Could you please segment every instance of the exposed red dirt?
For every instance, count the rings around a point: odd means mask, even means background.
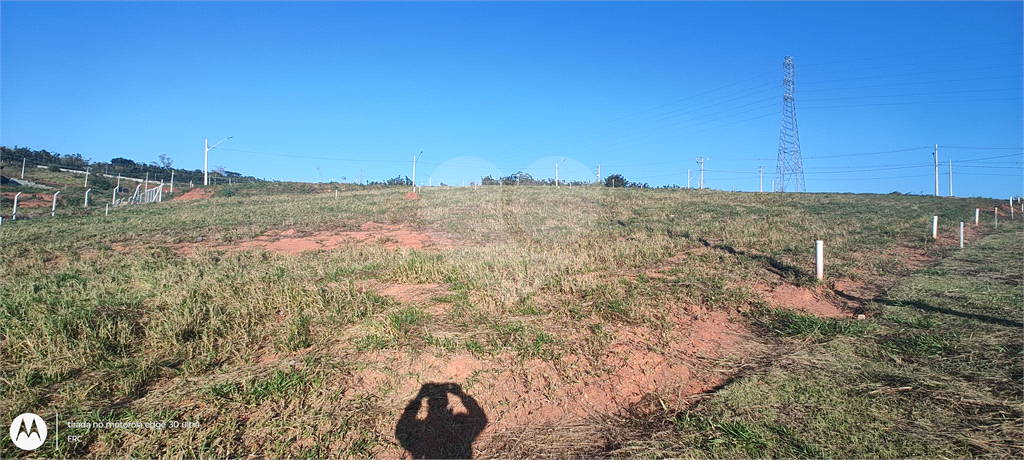
[[[523,359],[508,352],[497,356],[477,356],[461,353],[439,357],[429,352],[413,353],[403,349],[388,349],[365,352],[360,355],[360,368],[345,385],[347,396],[379,392],[383,387],[395,390],[386,400],[397,422],[402,408],[425,382],[456,382],[482,407],[488,418],[488,424],[474,445],[479,450],[486,450],[491,443],[526,426],[562,425],[576,423],[589,417],[620,413],[651,394],[660,394],[668,403],[681,407],[722,385],[731,373],[722,366],[721,358],[736,361],[766,354],[768,348],[740,322],[721,311],[708,311],[703,306],[666,306],[673,328],[660,329],[645,325],[602,323],[609,341],[550,359]],[[392,297],[401,302],[430,303],[439,308],[425,308],[429,316],[446,314],[447,304],[432,302],[431,298],[448,292],[442,284],[391,285],[369,280],[358,283],[359,287]],[[565,342],[585,344],[594,334],[590,327],[594,320],[572,331],[564,331]],[[351,356],[351,338],[340,339],[334,348],[337,352]],[[408,453],[396,445],[378,455],[385,457],[405,457]]]
[[[765,285],[755,285],[754,290],[765,296],[767,301],[777,307],[801,311],[821,317],[836,318],[849,317],[853,315],[837,307],[830,302],[822,298],[821,294],[804,287],[798,287],[787,284],[783,284],[769,290]]]
[[[620,413],[655,393],[674,407],[683,407],[720,387],[743,366],[769,355],[772,347],[726,311],[708,310],[705,306],[670,304],[662,309],[672,327],[662,328],[658,326],[589,319],[570,331],[548,331],[560,341],[577,346],[549,359],[526,358],[507,352],[496,356],[468,354],[464,348],[449,353],[430,346],[412,347],[421,351],[398,348],[353,352],[352,341],[370,331],[353,329],[340,332],[328,350],[355,364],[351,375],[340,377],[339,387],[347,399],[378,394],[380,403],[393,417],[389,426],[396,426],[405,406],[427,382],[456,383],[486,412],[487,424],[473,446],[477,453],[493,452],[526,427],[571,426],[593,416]],[[280,241],[312,241],[319,250],[331,244],[372,243],[396,232],[415,232],[401,227],[366,222],[356,231],[326,231],[309,234],[292,230],[269,232],[246,244],[281,250]],[[816,290],[784,284],[773,287],[761,283],[751,287],[774,306],[797,310],[821,317],[842,318],[852,315],[827,300],[833,294],[823,286]],[[443,318],[451,305],[431,299],[449,294],[446,286],[438,284],[390,284],[374,280],[356,281],[357,288],[391,297],[401,303],[425,304],[426,315]],[[830,282],[834,292],[856,297],[868,297],[872,288],[860,282],[843,279]],[[266,353],[256,359],[259,366],[273,366],[310,352],[310,348],[292,353]],[[688,256],[686,252],[643,270],[650,277],[683,262]],[[386,458],[408,458],[409,454],[397,442],[374,455]],[[456,396],[447,406],[451,412],[466,413],[464,402]],[[597,340],[593,327],[600,325],[605,339]],[[444,338],[443,327],[440,331],[427,330],[432,336]],[[486,344],[488,331],[474,339]],[[923,254],[910,249],[901,255]],[[331,237],[342,238],[336,243],[325,240]],[[424,321],[426,329],[436,322]],[[697,248],[696,253],[715,249]]]
[[[304,251],[331,250],[345,244],[379,244],[388,249],[407,248],[418,249],[447,247],[446,243],[436,240],[428,233],[415,231],[399,225],[390,225],[365,222],[357,231],[337,230],[328,230],[302,235],[293,230],[268,232],[250,241],[230,246],[217,246],[217,248],[238,248],[261,247],[270,251],[292,254],[298,254]]]
[[[357,244],[371,245],[376,244],[388,249],[408,248],[421,250],[442,249],[455,246],[451,239],[439,234],[417,231],[401,225],[391,225],[366,222],[356,230],[341,228],[311,232],[299,232],[294,229],[269,231],[251,240],[230,244],[218,244],[211,242],[180,243],[168,245],[175,254],[185,257],[193,255],[195,248],[200,247],[221,250],[239,250],[258,247],[273,252],[296,255],[305,251],[332,250],[344,245]],[[111,248],[120,252],[130,252],[134,247],[126,243],[114,243]]]
[[[18,208],[51,208],[53,203],[53,193],[22,193],[18,198]],[[18,192],[4,192],[2,196],[13,201]],[[58,205],[61,205],[64,201],[62,197],[58,195]]]
[[[210,198],[213,194],[215,190],[208,188],[195,188],[185,193],[172,199],[172,201],[188,200],[203,199]]]
[[[412,192],[407,193],[405,197],[406,200],[416,200],[420,199],[420,197],[417,193],[410,191]]]
[[[423,303],[431,301],[432,298],[445,296],[450,293],[444,285],[431,283],[425,284],[398,284],[388,285],[382,284],[373,280],[366,280],[356,284],[362,289],[366,289],[375,291],[379,294],[391,297],[400,302],[407,303]]]
[[[488,416],[488,424],[474,445],[479,450],[487,450],[497,435],[514,433],[526,426],[570,425],[588,417],[618,413],[639,402],[647,395],[657,393],[677,407],[685,405],[695,396],[710,392],[725,382],[728,372],[712,365],[718,358],[733,357],[737,360],[748,354],[764,354],[763,347],[742,324],[731,320],[726,313],[700,310],[696,317],[682,312],[677,318],[677,332],[670,332],[666,342],[659,341],[659,333],[644,326],[614,327],[609,331],[615,339],[601,350],[601,362],[595,362],[592,356],[568,354],[552,360],[531,359],[523,361],[508,353],[494,357],[477,357],[463,354],[442,358],[426,353],[410,358],[406,351],[394,350],[376,351],[364,356],[370,364],[352,377],[353,395],[387,386],[396,390],[395,407],[396,418],[401,405],[417,392],[422,382],[458,382],[480,405]],[[407,454],[396,446],[380,455],[386,457],[401,457]]]

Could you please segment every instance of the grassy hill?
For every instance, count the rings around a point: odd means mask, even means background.
[[[729,193],[720,191],[533,187],[430,188],[407,200],[408,188],[302,185],[247,184],[211,189],[211,198],[104,209],[74,209],[2,225],[2,421],[29,410],[61,425],[62,441],[25,454],[3,436],[0,445],[5,456],[112,457],[397,457],[402,455],[500,457],[1019,457],[1024,454],[1021,404],[1022,230],[1020,216],[991,225],[996,200],[887,195]],[[814,277],[814,240],[825,241],[825,281]],[[958,249],[960,221],[967,222],[967,247]],[[932,215],[939,215],[939,239],[931,239]],[[982,225],[973,226],[974,208],[982,209]],[[89,422],[88,430],[65,422]]]

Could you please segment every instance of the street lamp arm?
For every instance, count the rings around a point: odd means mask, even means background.
[[[208,176],[208,153],[210,149],[214,148],[218,145],[224,141],[232,138],[234,136],[230,136],[223,139],[212,146],[208,146],[208,141],[204,141],[206,146],[204,156],[204,167],[203,171],[204,177],[204,186],[209,185]]]
[[[213,149],[214,148],[218,145],[224,141],[232,138],[234,136],[230,136],[226,138],[225,138],[213,145],[214,146],[209,147],[209,149]]]

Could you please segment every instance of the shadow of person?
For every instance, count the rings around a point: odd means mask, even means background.
[[[488,421],[484,412],[473,398],[463,392],[460,385],[453,383],[427,383],[422,386],[418,394],[410,401],[396,425],[395,434],[402,447],[415,459],[472,459],[472,443],[486,426]],[[426,398],[426,407],[425,414],[421,414],[424,400]],[[450,396],[454,396],[458,403],[454,402]],[[458,409],[460,404],[465,412]]]

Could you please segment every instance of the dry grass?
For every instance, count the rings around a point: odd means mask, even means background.
[[[769,309],[750,285],[786,283],[829,291],[812,277],[813,239],[826,240],[829,279],[872,281],[889,287],[920,263],[890,254],[924,254],[936,262],[953,251],[928,239],[931,215],[939,213],[942,235],[992,200],[944,200],[931,197],[751,194],[687,190],[562,189],[501,187],[425,189],[420,200],[403,200],[407,188],[346,189],[339,196],[296,189],[265,190],[247,184],[209,199],[125,208],[27,220],[3,227],[2,420],[31,409],[51,419],[83,421],[180,420],[198,425],[165,432],[90,430],[81,442],[44,447],[38,455],[89,457],[357,457],[401,455],[394,437],[394,421],[419,386],[434,379],[451,379],[479,398],[492,423],[474,454],[487,457],[652,456],[923,456],[985,452],[961,450],[952,430],[1000,431],[1003,435],[970,437],[970,442],[998,446],[1019,430],[1012,417],[1003,421],[940,411],[945,406],[896,385],[870,386],[927,367],[933,380],[961,392],[960,381],[1019,382],[998,372],[1007,363],[968,353],[966,343],[992,348],[1005,342],[1002,330],[979,330],[977,339],[923,336],[911,342],[895,340],[904,323],[925,324],[912,308],[864,298],[874,329],[788,317]],[[674,415],[694,401],[678,388],[643,389],[654,396],[583,415],[547,413],[545,422],[529,423],[547,409],[572,407],[572,385],[606,379],[621,371],[613,347],[659,362],[686,363],[708,382],[738,377],[687,420]],[[355,228],[370,221],[448,237],[454,245],[443,249],[391,249],[373,242],[290,256],[263,250],[217,250],[289,228],[301,233]],[[855,451],[815,439],[830,421],[811,418],[809,407],[843,401],[864,392],[846,424],[878,416],[874,400],[925,410],[948,431],[917,425],[870,425]],[[749,343],[752,361],[723,352],[676,356],[673,348],[693,324],[724,324],[793,326],[782,339],[769,331]],[[995,288],[978,298],[967,269],[963,300],[951,297],[947,309],[989,302],[1008,306],[1017,297]],[[381,292],[393,285],[443,285],[442,295],[402,301]],[[802,403],[806,422],[768,433],[765,421]],[[980,266],[990,280],[1020,280],[1002,261]],[[836,385],[822,361],[855,369],[834,393],[819,391]],[[910,279],[906,298],[895,289],[887,299],[907,302],[931,289]],[[911,447],[890,448],[873,440],[899,432]],[[772,396],[783,400],[755,416],[734,408],[764,405]],[[943,358],[966,360],[965,371],[942,368]],[[937,345],[941,354],[920,357],[902,348],[932,350]],[[175,253],[173,245],[195,245],[192,257]],[[1003,354],[1019,361],[1020,346]]]

